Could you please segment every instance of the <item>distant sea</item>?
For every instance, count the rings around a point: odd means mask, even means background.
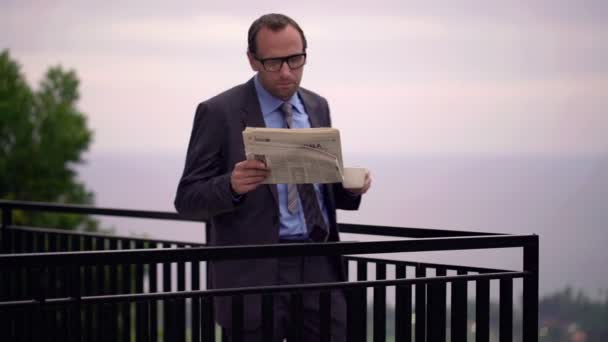
[[[339,222],[408,227],[466,230],[520,234],[536,234],[540,236],[541,295],[551,293],[567,286],[584,291],[593,297],[608,288],[608,155],[571,158],[495,157],[490,158],[450,157],[445,158],[350,156],[348,166],[365,166],[373,171],[373,187],[366,195],[359,212],[339,212]],[[174,154],[101,153],[91,152],[86,158],[86,164],[78,167],[80,179],[96,194],[96,206],[102,207],[173,211],[173,200],[177,183],[181,175],[184,161],[184,153]],[[203,242],[203,224],[165,221],[99,217],[104,227],[113,227],[117,234],[142,236],[183,241]],[[457,252],[411,253],[407,255],[388,255],[399,259],[521,269],[521,251],[516,248],[494,251],[481,250]],[[345,240],[365,240],[369,237],[342,234]]]

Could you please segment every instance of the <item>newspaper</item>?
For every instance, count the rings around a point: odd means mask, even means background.
[[[332,128],[310,128],[298,129],[276,128],[259,128],[247,127],[243,132],[244,147],[247,159],[255,159],[264,162],[271,170],[270,174],[263,183],[270,184],[279,184],[334,183],[343,181],[343,165],[339,130]]]

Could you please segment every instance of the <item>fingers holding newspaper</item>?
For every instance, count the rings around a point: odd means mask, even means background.
[[[245,160],[236,164],[231,174],[230,183],[232,189],[237,195],[242,195],[253,190],[259,186],[270,173],[270,169],[262,162],[257,160]]]

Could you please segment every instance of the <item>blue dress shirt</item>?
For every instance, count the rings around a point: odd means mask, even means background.
[[[308,238],[304,214],[299,200],[297,213],[290,213],[287,207],[287,203],[288,193],[286,184],[277,184],[277,188],[280,214],[280,230],[279,234],[281,239],[298,240],[303,240]],[[273,96],[262,86],[256,74],[254,78],[254,83],[266,127],[273,128],[287,128],[281,106],[284,101]],[[310,124],[308,115],[297,93],[289,100],[293,107],[293,121],[292,128],[310,128]],[[314,184],[317,197],[325,222],[328,223],[327,210],[323,199],[321,186],[318,184]]]

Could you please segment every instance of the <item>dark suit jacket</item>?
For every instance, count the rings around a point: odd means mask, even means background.
[[[252,78],[246,83],[235,87],[199,104],[195,116],[183,175],[179,183],[175,200],[175,208],[184,217],[209,220],[210,245],[244,245],[277,243],[279,239],[279,209],[276,185],[263,185],[246,194],[238,203],[234,203],[230,187],[230,175],[236,163],[245,160],[242,132],[247,126],[261,127],[265,125]],[[225,288],[275,284],[277,277],[277,259],[254,259],[252,260],[218,261],[210,263],[210,279],[212,288]],[[357,210],[361,197],[352,195],[344,190],[341,183],[323,185],[324,198],[328,212],[330,230],[329,241],[339,241],[336,219],[336,209]],[[299,93],[308,115],[312,127],[327,127],[331,125],[328,105],[326,99],[300,87]],[[258,296],[245,297],[245,329],[252,329],[260,324],[260,301]],[[231,322],[229,298],[219,298],[216,302],[216,317],[221,325],[230,328]],[[343,280],[342,260],[334,260],[336,271]]]

